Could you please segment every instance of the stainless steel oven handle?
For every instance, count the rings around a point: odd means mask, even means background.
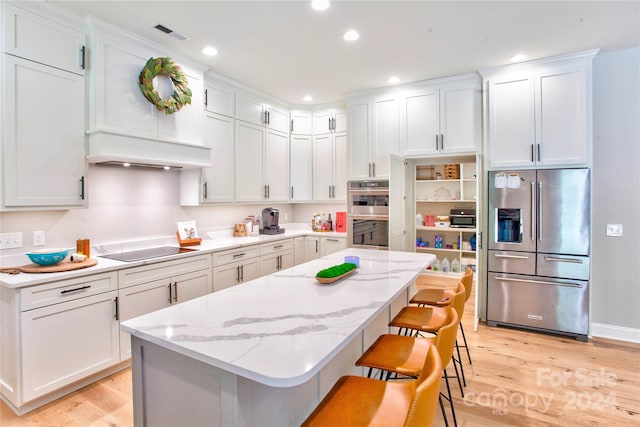
[[[572,263],[583,264],[584,262],[582,259],[566,258],[548,257],[546,256],[544,257],[545,261],[558,262],[563,262]]]
[[[530,283],[546,285],[558,286],[578,288],[582,288],[583,286],[577,283],[564,283],[544,281],[536,280],[532,280],[512,278],[502,277],[496,276],[494,280],[506,281],[526,283]]]

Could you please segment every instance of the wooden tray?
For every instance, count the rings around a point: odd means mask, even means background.
[[[49,266],[42,266],[35,264],[29,264],[21,266],[1,268],[0,272],[12,274],[17,274],[21,272],[26,273],[49,273],[70,271],[94,266],[98,264],[98,260],[90,258],[80,262],[72,262],[65,260],[58,264]]]
[[[317,277],[316,275],[316,280],[321,284],[331,284],[357,271],[357,267],[341,275],[331,278],[325,278]]]

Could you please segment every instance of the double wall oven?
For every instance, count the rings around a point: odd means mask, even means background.
[[[382,250],[388,250],[389,242],[389,181],[349,181],[348,186],[348,247],[366,248]]]

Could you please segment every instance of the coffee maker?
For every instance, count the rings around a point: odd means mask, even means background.
[[[262,211],[262,220],[263,228],[260,229],[260,234],[264,234],[271,235],[284,233],[285,229],[279,227],[279,209],[275,208],[264,208]]]

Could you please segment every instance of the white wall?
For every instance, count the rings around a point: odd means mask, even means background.
[[[221,205],[201,207],[180,207],[179,202],[179,172],[147,169],[128,169],[112,166],[100,166],[90,165],[88,177],[88,208],[64,211],[41,211],[5,212],[0,214],[0,231],[5,232],[23,232],[23,248],[2,250],[1,255],[19,254],[32,250],[32,230],[42,230],[46,231],[46,247],[74,247],[77,238],[90,238],[93,245],[171,236],[175,235],[177,221],[195,219],[201,232],[232,229],[234,223],[242,222],[247,215],[259,215],[264,207],[271,206],[279,208],[281,224],[293,221],[293,205],[253,204]]]
[[[594,59],[593,75],[594,113],[593,193],[592,262],[592,308],[591,315],[593,335],[640,340],[640,47],[630,49],[599,53]],[[605,232],[607,223],[623,224],[623,237],[607,237]]]

